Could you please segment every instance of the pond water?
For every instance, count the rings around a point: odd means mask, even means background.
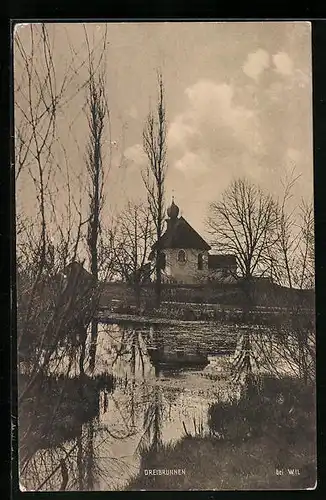
[[[21,472],[21,484],[29,490],[60,490],[64,481],[66,490],[119,490],[127,488],[128,484],[140,471],[142,453],[154,446],[158,447],[177,442],[186,435],[209,436],[208,413],[211,405],[239,397],[241,388],[241,380],[234,377],[234,365],[240,351],[248,349],[241,340],[249,328],[206,324],[195,325],[190,323],[179,327],[139,325],[135,326],[99,325],[99,329],[93,377],[109,372],[115,377],[114,389],[96,386],[97,396],[92,402],[93,410],[80,417],[80,407],[73,408],[63,424],[60,420],[60,411],[53,420],[53,425],[62,425],[73,428],[60,435],[68,437],[57,440],[52,446],[45,444],[34,450]],[[251,342],[266,348],[267,344],[264,340],[267,332],[262,328],[250,327]],[[268,364],[260,362],[260,370],[268,370]],[[267,359],[271,343],[263,355]],[[278,354],[273,353],[275,368]],[[88,403],[85,394],[81,405]]]

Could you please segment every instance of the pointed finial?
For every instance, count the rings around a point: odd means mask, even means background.
[[[170,218],[175,219],[178,217],[179,212],[179,208],[174,202],[174,194],[172,196],[172,201],[171,205],[167,210],[167,214]],[[174,190],[172,191],[174,192]]]

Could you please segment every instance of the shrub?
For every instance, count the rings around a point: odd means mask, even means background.
[[[261,382],[255,393],[252,393],[250,399],[243,395],[239,400],[235,400],[228,403],[220,403],[212,405],[209,410],[209,425],[212,431],[226,439],[244,439],[254,436],[262,436],[266,434],[281,435],[290,443],[297,436],[311,438],[315,431],[314,417],[315,411],[315,401],[314,388],[310,386],[303,386],[300,381],[289,377],[281,379],[266,376],[262,378]]]

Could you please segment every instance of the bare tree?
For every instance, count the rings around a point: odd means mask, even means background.
[[[75,75],[73,69],[73,56],[64,75],[58,76],[53,58],[53,43],[49,26],[43,23],[37,24],[32,23],[26,28],[28,36],[24,44],[17,29],[15,36],[15,123],[16,133],[15,152],[16,186],[18,190],[22,184],[31,179],[35,190],[36,206],[36,217],[28,217],[22,210],[18,211],[17,254],[18,343],[20,354],[19,360],[24,359],[28,361],[31,382],[38,373],[46,371],[51,360],[55,355],[59,344],[72,326],[71,321],[63,327],[66,315],[74,309],[76,302],[69,300],[60,277],[69,260],[75,260],[79,251],[83,222],[81,212],[72,195],[68,162],[66,156],[66,174],[60,166],[60,172],[67,182],[60,187],[65,191],[67,202],[62,211],[62,220],[58,220],[57,211],[54,204],[55,172],[59,167],[56,158],[59,143],[56,131],[58,114],[64,104],[69,100],[68,89]],[[85,310],[81,306],[80,311],[82,316]]]
[[[29,33],[30,51],[26,49],[17,30],[15,34],[15,71],[22,77],[15,79],[15,122],[16,134],[15,153],[16,179],[18,178],[24,166],[29,167],[32,162],[36,162],[38,167],[39,183],[41,187],[45,181],[44,170],[39,166],[43,158],[45,164],[49,162],[55,140],[56,120],[58,109],[65,92],[67,75],[59,84],[57,77],[53,60],[53,52],[48,28],[45,23],[35,24],[31,23],[28,27]]]
[[[65,88],[65,83],[58,85],[51,46],[49,33],[46,24],[37,25],[29,24],[30,50],[28,54],[17,32],[15,38],[16,68],[22,76],[20,82],[16,84],[15,93],[15,111],[16,145],[15,151],[16,175],[16,181],[24,168],[27,167],[36,191],[40,220],[40,229],[39,252],[40,263],[39,270],[42,274],[46,253],[46,235],[47,231],[46,202],[46,193],[51,177],[53,165],[52,156],[53,148],[56,141],[56,123],[59,103],[62,98]],[[36,59],[36,52],[41,57]]]
[[[314,225],[313,208],[312,204],[302,199],[300,204],[290,208],[290,201],[293,197],[292,191],[300,175],[295,175],[294,169],[288,178],[283,182],[284,192],[278,207],[278,213],[276,233],[277,236],[275,244],[270,250],[271,270],[274,281],[279,284],[294,289],[313,288],[314,264]]]
[[[281,239],[281,245],[283,261],[281,259],[277,262],[276,269],[282,268],[282,261],[287,263],[286,270],[289,278],[288,285],[292,293],[288,302],[288,306],[291,313],[291,320],[286,330],[286,335],[278,333],[279,343],[282,347],[283,353],[298,369],[298,374],[305,384],[315,379],[315,350],[316,346],[314,313],[313,308],[313,298],[312,291],[314,287],[314,221],[312,204],[302,200],[294,216],[288,216],[293,218],[293,235],[291,235],[291,228],[286,225],[281,217],[279,223],[286,236],[286,241],[295,241],[293,247],[284,245]]]
[[[27,26],[16,26],[14,37],[14,90],[15,114],[14,118],[15,132],[15,168],[16,180],[21,177],[22,172],[28,170],[33,179],[36,186],[48,186],[53,165],[60,167],[55,160],[56,153],[55,146],[58,141],[57,134],[57,119],[59,114],[66,111],[68,105],[88,83],[87,78],[80,86],[78,79],[81,70],[86,64],[87,60],[83,57],[80,62],[79,59],[84,47],[69,47],[65,71],[61,73],[57,71],[54,59],[54,45],[55,25],[44,23],[31,23]],[[24,37],[19,34],[20,29],[24,29]],[[93,47],[91,54],[95,51]]]
[[[101,65],[95,72],[95,63],[90,48],[86,29],[85,34],[88,49],[89,75],[87,90],[87,116],[89,131],[89,140],[87,145],[86,158],[86,163],[90,181],[88,190],[89,196],[89,215],[87,243],[90,259],[90,269],[94,280],[94,284],[98,286],[99,276],[99,247],[101,235],[101,214],[104,202],[104,188],[105,176],[107,172],[105,161],[104,142],[108,133],[110,142],[110,129],[109,125],[110,119],[106,95],[105,69],[105,64]],[[91,327],[91,346],[90,367],[94,368],[95,347],[96,343],[98,327],[97,320],[93,319]],[[107,46],[107,39],[105,30],[102,50],[100,58],[104,56]]]
[[[56,71],[53,54],[53,41],[49,35],[50,27],[42,24],[31,24],[27,29],[30,34],[28,43],[22,41],[16,33],[15,70],[15,123],[16,132],[15,149],[16,187],[25,186],[26,179],[31,179],[36,201],[36,217],[29,216],[22,206],[17,215],[17,297],[18,365],[19,387],[18,401],[20,412],[20,422],[26,418],[26,403],[37,407],[44,382],[61,373],[67,378],[77,371],[79,356],[79,371],[84,372],[85,341],[88,329],[94,314],[94,303],[98,297],[98,291],[91,276],[83,267],[85,259],[83,244],[86,227],[90,228],[94,218],[85,218],[81,200],[75,200],[78,191],[82,199],[82,186],[74,185],[68,156],[57,132],[59,110],[63,115],[66,110],[64,106],[71,98],[68,91],[71,86],[75,93],[86,86],[89,91],[89,104],[93,95],[99,96],[96,81],[98,63],[93,65],[81,86],[74,85],[73,79],[84,65],[93,60],[94,47],[88,51],[89,58],[74,66],[79,54],[74,50],[66,75]],[[30,441],[37,427],[37,422],[32,417],[19,438],[23,469],[30,464],[34,448],[25,449],[26,439]],[[51,435],[53,421],[58,420],[63,393],[67,390],[63,384],[56,402],[48,409],[47,434]],[[60,173],[60,187],[56,182],[56,173]],[[55,196],[61,190],[58,204]],[[60,157],[63,150],[64,163]],[[60,462],[54,468],[60,469]]]
[[[314,262],[315,260],[314,237],[314,216],[313,203],[302,200],[299,208],[300,212],[300,220],[299,224],[300,228],[300,235],[301,243],[299,257],[300,270],[299,279],[299,289],[308,288],[314,288],[315,274],[315,266]]]
[[[270,339],[270,347],[277,351],[284,365],[288,364],[290,369],[306,383],[314,379],[315,371],[315,334],[312,289],[314,285],[314,236],[313,209],[312,205],[302,200],[300,205],[295,205],[291,208],[292,191],[299,177],[293,169],[290,175],[283,183],[284,191],[283,196],[278,206],[278,212],[275,244],[268,250],[270,257],[273,282],[282,287],[286,292],[285,296],[280,290],[283,306],[287,305],[287,317],[283,326],[276,332],[277,344]],[[270,368],[275,362],[275,354],[270,361]],[[264,339],[264,345],[269,344]]]
[[[158,88],[159,88],[156,112],[150,111],[143,131],[143,148],[148,160],[147,166],[142,175],[143,180],[147,193],[149,208],[155,228],[156,237],[157,243],[155,251],[155,270],[156,274],[155,285],[156,305],[159,307],[161,300],[161,248],[160,244],[164,226],[165,203],[164,199],[165,193],[165,182],[168,164],[167,163],[167,139],[166,141],[167,132],[164,85],[161,73],[158,73]]]
[[[271,277],[274,282],[287,286],[292,289],[294,282],[294,271],[296,267],[296,262],[299,242],[300,243],[295,214],[295,209],[290,210],[288,205],[292,197],[292,190],[298,178],[293,170],[289,178],[282,182],[284,190],[283,196],[278,208],[278,216],[277,221],[275,246],[270,249],[271,269]]]
[[[295,175],[294,169],[288,178],[283,182],[284,192],[278,207],[278,213],[276,231],[276,238],[275,245],[269,249],[271,265],[271,272],[274,282],[280,285],[285,286],[291,289],[298,289],[313,288],[314,284],[314,220],[312,203],[302,200],[300,204],[290,208],[290,201],[293,197],[292,191],[300,175]]]
[[[115,245],[115,260],[116,270],[119,276],[131,286],[134,292],[136,303],[138,308],[140,307],[141,293],[142,287],[149,279],[151,272],[149,266],[145,266],[150,248],[153,242],[153,235],[154,231],[151,216],[147,209],[142,202],[129,202],[118,218],[118,228]]]
[[[85,63],[85,59],[76,67],[76,61],[79,55],[78,50],[70,51],[65,71],[61,73],[57,71],[54,59],[54,40],[55,26],[42,23],[31,23],[23,28],[17,27],[14,40],[15,100],[15,167],[17,192],[31,180],[35,191],[36,211],[34,217],[28,217],[19,207],[17,211],[17,257],[21,261],[24,255],[30,262],[33,255],[33,268],[38,270],[35,280],[35,285],[51,272],[48,258],[54,246],[56,250],[55,266],[53,266],[53,274],[58,268],[59,260],[62,268],[66,266],[68,258],[72,258],[75,254],[74,248],[79,245],[82,222],[81,209],[77,206],[72,193],[71,175],[69,173],[69,163],[66,152],[57,133],[58,116],[65,111],[65,107],[79,91],[82,86],[77,85],[75,81],[76,76]],[[60,190],[67,202],[55,207],[56,193]],[[57,158],[61,148],[63,152],[66,165],[66,172]],[[60,174],[60,189],[56,183],[56,173]],[[62,178],[67,180],[62,186]],[[25,30],[21,35],[20,28]],[[61,212],[62,218],[58,219]]]
[[[271,196],[265,193],[257,186],[245,179],[239,179],[232,182],[222,195],[220,201],[212,202],[209,207],[209,216],[207,222],[208,229],[212,236],[212,243],[220,252],[236,255],[238,267],[249,300],[252,289],[251,284],[255,276],[266,276],[270,269],[269,251],[276,241],[277,213],[276,204]]]

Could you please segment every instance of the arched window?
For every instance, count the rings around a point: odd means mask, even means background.
[[[179,250],[177,258],[178,262],[183,263],[187,262],[186,261],[186,254],[184,250]]]
[[[200,254],[198,256],[198,270],[203,270],[203,256],[204,255]]]

